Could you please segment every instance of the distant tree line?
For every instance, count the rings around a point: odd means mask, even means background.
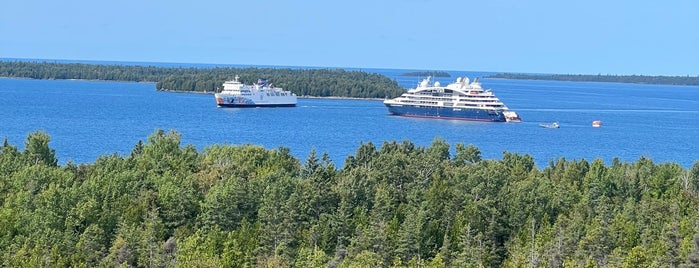
[[[156,82],[160,79],[168,75],[181,75],[188,70],[180,68],[166,68],[151,66],[109,65],[103,65],[76,63],[31,62],[25,61],[0,61],[0,77],[14,77],[38,79],[73,79],[96,80],[128,81],[141,82]]]
[[[451,77],[451,76],[448,72],[442,71],[418,71],[414,72],[407,72],[402,74],[402,76],[413,76],[424,77],[428,76],[437,77]]]
[[[17,267],[697,267],[699,263],[699,161],[688,170],[675,163],[657,163],[643,157],[629,164],[616,159],[608,166],[601,160],[557,160],[540,169],[531,156],[505,152],[500,160],[482,159],[480,150],[472,145],[456,144],[455,149],[439,138],[426,148],[408,142],[360,143],[355,154],[346,157],[343,168],[337,169],[326,153],[319,156],[312,150],[304,162],[292,156],[286,147],[270,150],[255,145],[212,145],[200,151],[191,145],[182,146],[179,133],[158,130],[144,142],[138,141],[129,155],[102,155],[93,163],[59,165],[48,134],[39,131],[28,135],[23,151],[5,141],[0,150],[0,267]]]
[[[219,91],[223,81],[232,80],[235,75],[239,75],[241,83],[248,84],[256,83],[258,79],[264,78],[275,87],[281,87],[300,96],[331,97],[380,98],[395,98],[406,91],[397,82],[383,75],[358,71],[346,71],[342,69],[291,69],[285,68],[281,69],[265,68],[215,68],[211,69],[196,69],[186,74],[167,76],[160,80],[155,87],[160,90],[209,91]]]
[[[627,83],[650,84],[685,85],[699,85],[699,76],[657,76],[635,75],[592,75],[556,74],[542,75],[532,74],[510,73],[502,73],[488,76],[487,78],[521,79],[524,80],[543,80],[566,81],[591,82],[606,82]]]
[[[340,69],[243,68],[222,67],[212,68],[183,68],[127,65],[103,65],[75,63],[30,62],[23,61],[0,61],[0,77],[17,77],[39,79],[71,79],[154,82],[157,90],[203,92],[216,92],[221,90],[222,83],[227,80],[231,80],[237,75],[241,77],[241,82],[251,84],[262,78],[266,78],[274,85],[291,91],[300,96],[336,97],[373,98],[390,98],[398,96],[405,91],[397,82],[383,75],[358,71],[347,71]]]

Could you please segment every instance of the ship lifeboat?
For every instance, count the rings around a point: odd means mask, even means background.
[[[602,122],[600,120],[596,120],[592,122],[592,127],[593,127],[597,128],[602,126]]]

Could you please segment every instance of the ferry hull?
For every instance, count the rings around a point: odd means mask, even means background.
[[[482,121],[489,122],[505,122],[506,119],[502,111],[493,110],[469,109],[455,109],[451,107],[448,108],[444,107],[426,107],[402,106],[389,104],[385,104],[388,108],[389,113],[400,116],[424,118],[431,118],[455,120]]]
[[[294,107],[297,105],[295,104],[218,104],[217,103],[218,107],[227,108],[246,108],[265,107]]]
[[[222,94],[216,94],[215,96],[216,102],[218,107],[245,108],[264,107],[296,107],[297,100],[295,96],[283,97],[268,97],[262,101],[254,101],[248,98],[238,96],[234,96]]]

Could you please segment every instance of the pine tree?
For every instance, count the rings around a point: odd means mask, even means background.
[[[55,150],[48,146],[50,139],[49,135],[42,131],[38,131],[33,133],[29,134],[25,143],[25,148],[24,155],[26,160],[31,164],[35,164],[42,163],[49,166],[53,167],[57,166],[58,161],[55,155]]]

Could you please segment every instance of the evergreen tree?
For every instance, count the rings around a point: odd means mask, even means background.
[[[49,166],[56,167],[58,161],[55,155],[55,150],[50,148],[48,145],[50,139],[49,135],[42,131],[38,131],[33,133],[29,134],[25,143],[25,150],[23,153],[25,158],[29,163],[34,164],[42,163]]]

